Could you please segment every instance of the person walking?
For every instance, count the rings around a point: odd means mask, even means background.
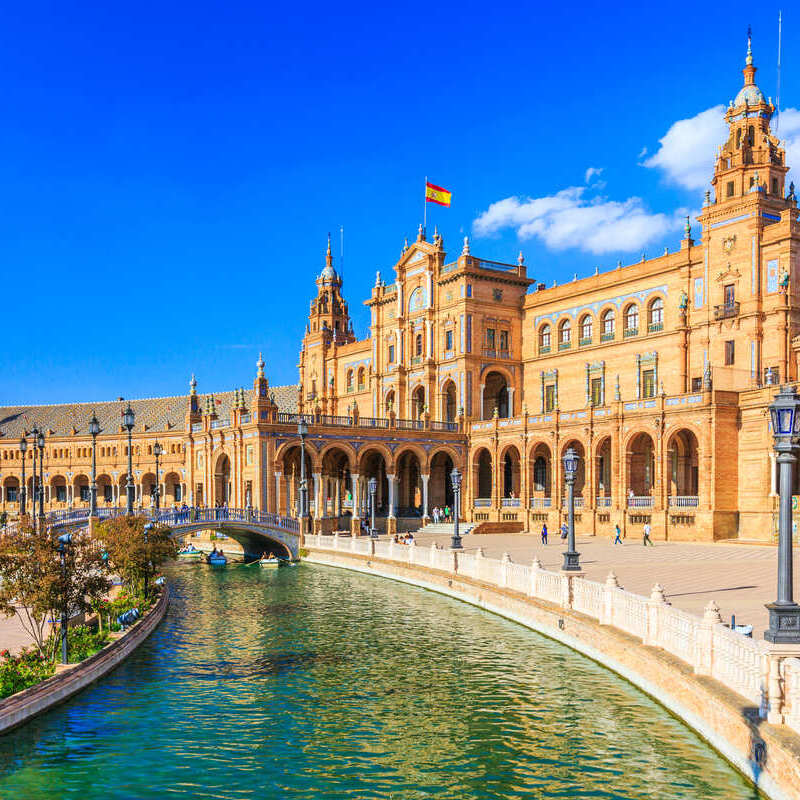
[[[546,524],[545,522],[542,526],[541,533],[541,540],[544,545],[547,545],[547,541],[548,533]]]
[[[561,532],[561,539],[563,540],[567,539],[568,535],[568,527],[566,522],[562,523],[560,534]]]
[[[451,522],[451,510],[449,506],[450,505],[446,505],[444,509],[444,513],[445,521],[447,522]]]
[[[622,534],[621,529],[618,523],[615,526],[615,536],[614,545],[618,544],[622,544]]]
[[[648,542],[651,546],[655,546],[654,545],[650,538],[651,528],[650,523],[646,522],[643,527],[643,546],[647,546]]]

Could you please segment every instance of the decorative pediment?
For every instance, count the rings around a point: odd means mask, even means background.
[[[717,282],[721,282],[726,280],[737,279],[741,277],[741,273],[736,269],[732,267],[729,262],[726,269],[718,273],[716,278]]]

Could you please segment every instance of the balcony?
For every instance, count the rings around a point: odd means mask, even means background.
[[[624,338],[628,338],[636,336],[639,334],[638,328],[625,329],[623,334]]]
[[[598,508],[610,508],[612,503],[611,497],[607,496],[600,496],[595,499],[595,506]]]
[[[484,358],[500,359],[507,360],[510,358],[510,352],[506,349],[484,348],[482,352]],[[541,353],[541,347],[540,350]]]
[[[585,337],[587,338],[583,338],[579,339],[579,346],[583,347],[584,346],[591,345],[592,343],[592,338],[590,337]]]
[[[652,508],[654,504],[653,496],[629,496],[627,499],[627,504],[628,508],[638,509],[643,508]]]
[[[501,507],[520,507],[521,503],[520,498],[517,497],[513,498],[501,498]]]
[[[412,365],[416,365],[421,364],[423,360],[423,356],[422,355],[412,356],[411,363]]]
[[[697,508],[699,504],[699,500],[698,496],[669,496],[669,508]]]
[[[740,307],[740,303],[737,301],[714,306],[714,319],[718,320],[735,317],[739,315]]]
[[[532,509],[541,508],[548,508],[552,507],[552,497],[532,497],[530,500],[530,506]]]
[[[541,355],[550,353],[551,349],[549,345],[544,345],[539,347],[538,351],[540,356]]]
[[[476,498],[474,501],[474,507],[491,507],[492,502],[490,498]]]
[[[654,333],[659,332],[663,330],[663,322],[659,322],[655,323],[650,323],[648,326],[648,333]]]
[[[602,333],[600,338],[601,342],[606,342],[613,341],[615,337],[614,331],[609,331],[611,332]]]
[[[558,349],[559,351],[566,350],[571,348],[571,342],[569,341],[563,341],[558,343]]]

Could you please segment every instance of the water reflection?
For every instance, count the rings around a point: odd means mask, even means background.
[[[753,790],[726,763],[663,709],[599,666],[531,632],[479,610],[413,587],[335,570],[309,567],[264,572],[242,567],[213,572],[200,565],[177,565],[171,575],[175,596],[167,621],[126,664],[71,702],[0,741],[0,796],[6,800],[46,798],[245,798],[509,798],[695,798],[735,800],[754,797]]]

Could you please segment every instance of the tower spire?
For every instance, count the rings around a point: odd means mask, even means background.
[[[746,66],[750,66],[753,62],[752,51],[752,31],[750,26],[748,26],[747,40],[748,44],[747,45]]]
[[[331,235],[329,231],[328,236],[326,258],[326,266],[332,266],[332,260],[331,239]]]

